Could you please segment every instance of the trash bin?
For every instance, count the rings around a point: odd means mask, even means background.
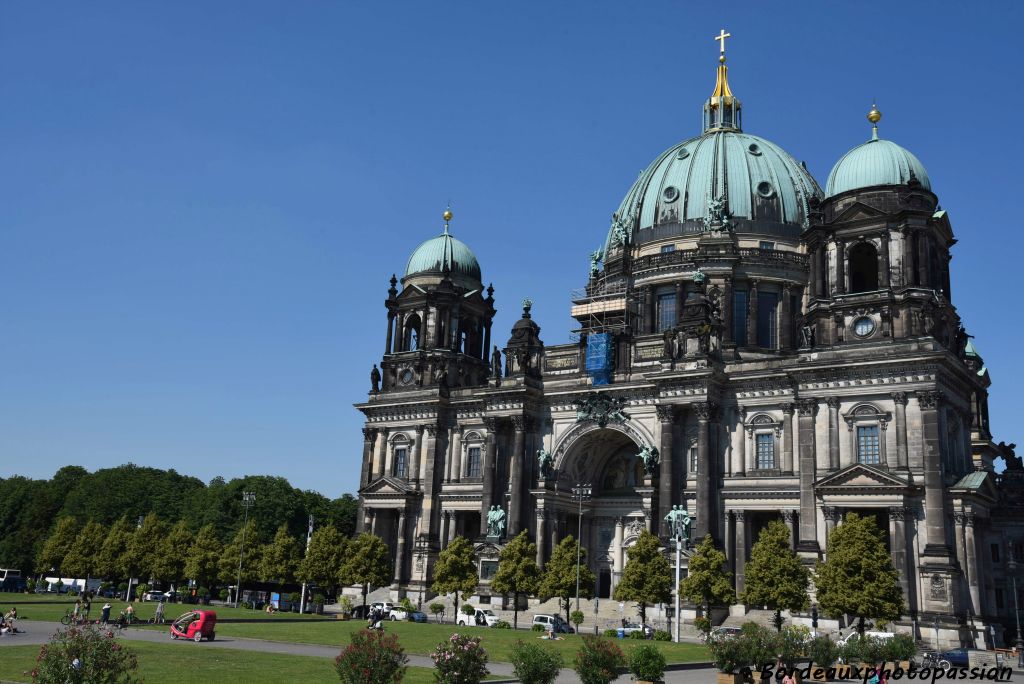
[[[624,639],[625,637],[625,632],[623,628],[618,628],[617,631],[617,638],[620,639]]]

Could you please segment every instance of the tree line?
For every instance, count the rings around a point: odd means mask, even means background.
[[[350,493],[332,500],[317,492],[300,490],[291,486],[284,477],[249,476],[228,481],[218,477],[205,484],[200,480],[176,472],[129,464],[90,472],[78,466],[63,467],[49,480],[20,477],[0,478],[0,567],[18,569],[27,574],[38,569],[37,561],[48,538],[56,532],[61,520],[73,517],[76,532],[86,534],[93,545],[98,541],[100,527],[106,536],[115,526],[136,528],[139,519],[151,515],[178,533],[186,529],[197,536],[205,529],[204,538],[229,546],[240,531],[243,519],[242,493],[247,490],[256,494],[255,504],[248,510],[248,519],[262,544],[274,538],[282,524],[290,536],[304,542],[309,516],[314,516],[316,526],[331,525],[344,537],[354,534],[358,501]]]

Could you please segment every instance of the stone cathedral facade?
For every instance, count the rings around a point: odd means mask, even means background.
[[[372,374],[372,392],[357,408],[365,415],[358,526],[384,538],[395,557],[393,590],[403,594],[429,585],[436,556],[457,534],[475,541],[480,562],[479,600],[487,601],[501,543],[525,529],[536,542],[541,565],[561,538],[580,529],[600,597],[609,597],[624,567],[625,551],[644,528],[666,537],[664,518],[671,506],[682,503],[695,518],[692,537],[710,534],[725,552],[738,591],[744,586],[744,563],[760,530],[774,518],[786,521],[794,548],[810,563],[824,555],[828,535],[850,511],[874,517],[885,534],[907,603],[902,627],[946,644],[1002,644],[1013,636],[1013,562],[1024,561],[1024,469],[1010,446],[993,444],[988,418],[989,373],[960,320],[949,283],[954,230],[925,169],[915,155],[878,135],[879,111],[871,109],[872,136],[837,161],[823,189],[803,165],[775,144],[742,129],[742,103],[730,91],[723,53],[700,134],[666,149],[639,177],[615,211],[604,247],[593,255],[588,284],[572,298],[572,314],[579,326],[569,344],[545,345],[527,300],[511,332],[492,330],[496,298],[470,248],[450,234],[446,211],[444,232],[420,245],[387,291],[383,354]],[[508,515],[505,539],[487,539],[487,512],[497,505]],[[571,488],[581,482],[593,487],[580,518]]]

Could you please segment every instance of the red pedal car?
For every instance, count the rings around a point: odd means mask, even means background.
[[[215,628],[217,617],[215,611],[201,610],[196,610],[184,614],[175,619],[169,628],[172,639],[184,638],[193,640],[198,643],[204,638],[212,641],[215,637]]]

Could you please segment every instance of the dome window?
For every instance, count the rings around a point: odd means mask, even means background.
[[[758,184],[756,189],[758,194],[762,197],[767,198],[771,198],[774,194],[774,188],[768,181],[763,181]]]
[[[668,186],[663,190],[662,195],[664,202],[669,203],[675,202],[679,198],[680,194],[678,189],[673,186]]]
[[[748,152],[755,156],[761,156],[762,152],[760,147],[755,143],[753,143],[748,146]]]
[[[684,159],[690,156],[690,152],[684,147],[677,152],[676,159],[680,160]]]

